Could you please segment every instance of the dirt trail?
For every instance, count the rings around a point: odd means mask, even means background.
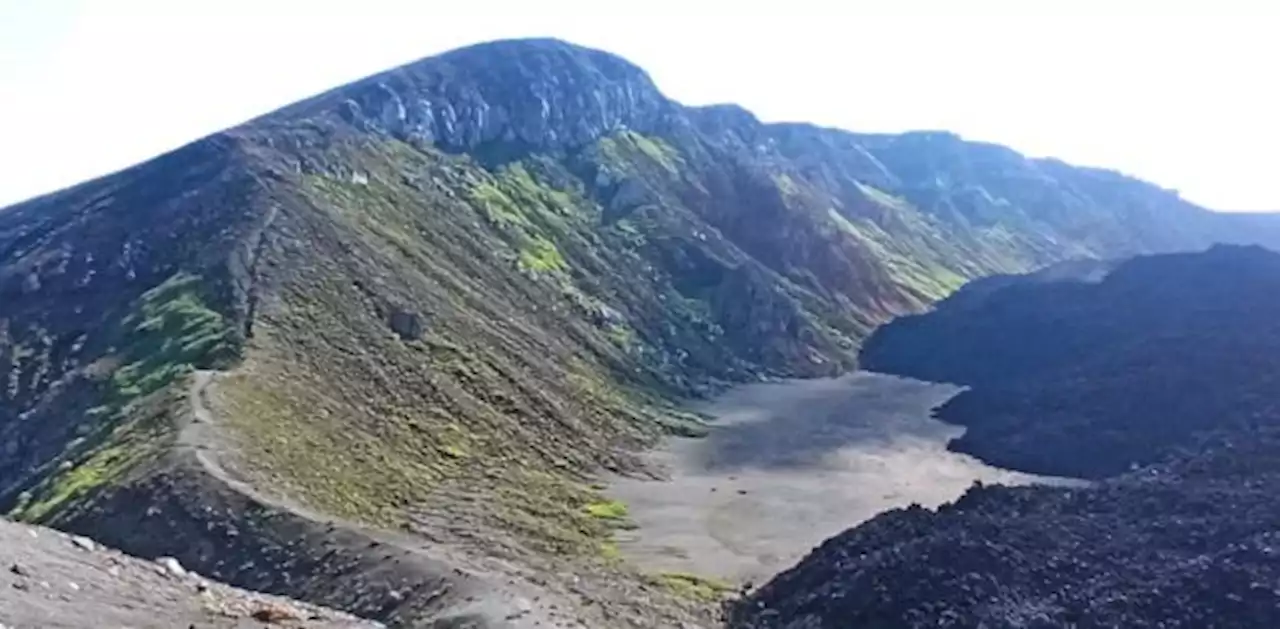
[[[620,478],[613,481],[610,494],[627,504],[637,528],[620,540],[623,553],[647,570],[684,572],[721,578],[732,582],[761,581],[790,566],[821,541],[883,511],[916,503],[933,507],[956,498],[975,481],[987,483],[1074,482],[1028,475],[991,467],[967,455],[946,451],[946,443],[964,430],[932,419],[930,410],[961,391],[958,387],[864,372],[833,379],[791,381],[741,386],[698,409],[716,418],[709,436],[701,439],[674,439],[651,456],[670,473],[670,480],[658,481]]]
[[[317,523],[329,524],[358,533],[362,537],[402,552],[402,561],[418,564],[432,574],[451,575],[451,596],[457,603],[441,611],[435,621],[447,623],[453,618],[458,622],[474,623],[480,619],[483,623],[459,625],[487,629],[582,629],[581,624],[566,611],[572,607],[555,600],[539,589],[524,585],[509,575],[487,570],[469,558],[417,537],[380,529],[374,529],[320,515],[282,498],[259,491],[222,463],[220,456],[226,444],[219,438],[216,414],[209,408],[210,389],[216,385],[217,372],[198,371],[193,375],[189,392],[192,419],[180,432],[179,447],[191,449],[207,472],[233,490],[257,502]]]

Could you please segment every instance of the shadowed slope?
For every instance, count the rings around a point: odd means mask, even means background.
[[[1099,282],[1016,280],[979,295],[963,291],[927,315],[903,318],[880,329],[862,353],[870,369],[973,386],[939,410],[941,418],[970,428],[953,446],[996,464],[1034,472],[1095,477],[1113,474],[1153,461],[1173,447],[1187,444],[1198,432],[1227,426],[1248,427],[1269,422],[1277,402],[1271,394],[1277,369],[1275,345],[1280,342],[1280,255],[1261,248],[1217,246],[1204,253],[1143,257],[1120,263]]]

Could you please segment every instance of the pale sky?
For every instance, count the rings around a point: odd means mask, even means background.
[[[1179,190],[1191,200],[1222,210],[1280,210],[1280,4],[1272,0],[780,0],[651,0],[612,2],[601,0],[345,0],[0,0],[0,206],[119,169],[317,92],[402,63],[480,41],[511,37],[552,36],[621,54],[648,70],[665,94],[687,104],[737,102],[768,121],[806,121],[858,131],[953,130],[967,138],[1002,143],[1029,154],[1112,168]]]

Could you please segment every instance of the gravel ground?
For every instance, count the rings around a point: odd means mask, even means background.
[[[147,561],[106,549],[88,539],[66,535],[56,531],[0,520],[0,624],[10,629],[100,628],[104,629],[179,628],[190,627],[198,629],[263,627],[267,626],[321,629],[382,627],[377,623],[358,619],[342,613],[278,597],[236,589],[189,572],[172,560]]]
[[[931,409],[955,395],[960,388],[859,371],[836,379],[803,380],[747,385],[732,390],[698,409],[717,418],[709,435],[701,439],[674,439],[652,456],[671,473],[667,480],[615,479],[610,495],[626,503],[637,529],[622,533],[622,553],[649,571],[692,573],[738,583],[761,581],[790,566],[820,542],[886,510],[916,503],[932,507],[955,499],[976,481],[1014,485],[1035,482],[1071,483],[993,468],[967,455],[946,451],[946,443],[964,430],[931,419]]]

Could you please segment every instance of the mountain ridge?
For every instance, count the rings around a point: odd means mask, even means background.
[[[242,530],[242,498],[226,498],[183,458],[174,465],[175,423],[193,371],[221,371],[213,400],[229,471],[262,493],[282,495],[320,513],[368,525],[425,531],[441,554],[501,558],[521,576],[581,574],[582,584],[548,576],[542,587],[575,603],[586,620],[635,627],[708,621],[709,607],[620,564],[611,538],[617,522],[594,481],[599,470],[646,474],[636,453],[666,434],[698,434],[702,420],[678,409],[679,401],[762,376],[828,376],[857,367],[859,345],[875,327],[896,316],[920,311],[975,276],[1023,271],[1066,259],[1201,248],[1216,240],[1247,241],[1271,237],[1236,218],[1212,214],[1146,184],[1039,166],[1014,152],[966,143],[951,135],[865,136],[792,125],[766,126],[739,106],[685,108],[661,95],[643,71],[613,55],[544,39],[481,45],[413,63],[318,95],[114,174],[0,211],[0,437],[0,507],[25,518],[87,533],[141,520],[196,536],[179,560],[200,570],[227,570],[207,548],[238,549],[254,540],[228,540],[217,531]],[[331,580],[338,569],[322,562],[282,560],[275,578],[250,569],[233,577],[300,597],[303,584]],[[393,597],[359,601],[360,610],[412,622]],[[142,555],[155,550],[155,539],[124,534],[119,543]],[[356,592],[331,590],[324,602],[350,608]],[[148,496],[158,497],[159,521],[135,512]],[[277,532],[253,528],[274,549]],[[296,552],[325,554],[321,543]]]

